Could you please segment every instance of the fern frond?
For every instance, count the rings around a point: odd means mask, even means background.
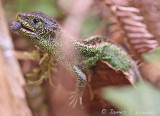
[[[156,41],[154,37],[147,29],[147,25],[143,23],[144,19],[144,17],[139,15],[140,14],[140,10],[137,8],[129,6],[129,1],[128,4],[120,4],[113,1],[115,0],[110,0],[110,2],[106,2],[107,6],[109,6],[110,9],[117,19],[117,25],[119,25],[123,32],[122,38],[126,38],[128,47],[138,58],[142,58],[141,56],[144,54],[152,52],[155,48],[159,47],[159,45],[157,41]]]

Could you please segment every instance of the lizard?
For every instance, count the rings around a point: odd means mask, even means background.
[[[76,39],[72,41],[71,42],[74,48],[76,53],[76,57],[74,58],[73,63],[67,61],[61,52],[61,48],[64,47],[62,43],[64,37],[68,37],[68,42],[70,36],[66,36],[66,32],[65,31],[61,26],[55,19],[37,11],[34,11],[30,12],[23,12],[17,13],[16,17],[16,21],[14,22],[12,26],[12,30],[19,33],[25,37],[29,39],[36,45],[45,52],[46,52],[52,56],[54,56],[57,61],[58,62],[63,65],[70,71],[75,75],[75,79],[76,81],[74,95],[73,99],[71,102],[74,108],[78,100],[82,106],[82,96],[86,86],[87,80],[87,78],[83,71],[88,68],[95,66],[96,66],[96,62],[100,59],[101,59],[107,62],[114,68],[117,70],[121,70],[125,72],[129,71],[131,68],[135,68],[135,65],[133,65],[133,61],[132,59],[123,48],[107,38],[103,36],[93,36],[86,39]],[[68,52],[68,54],[73,54],[70,52]]]

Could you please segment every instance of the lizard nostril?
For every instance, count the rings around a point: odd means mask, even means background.
[[[23,17],[18,13],[16,16],[16,19]]]
[[[22,17],[19,13],[18,16],[20,19]]]

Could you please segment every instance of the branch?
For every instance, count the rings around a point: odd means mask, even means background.
[[[0,0],[0,41],[0,68],[1,66],[0,75],[0,87],[1,91],[0,98],[1,102],[0,103],[0,116],[30,116],[32,115],[30,110],[27,104],[26,97],[23,87],[25,86],[25,82],[18,63],[14,57],[13,52],[13,45],[8,31],[6,22],[5,20],[3,11],[2,6],[2,1]]]

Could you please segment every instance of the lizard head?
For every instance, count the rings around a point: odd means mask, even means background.
[[[55,40],[56,32],[59,28],[60,29],[57,22],[52,18],[40,12],[34,11],[32,12],[27,12],[17,13],[16,18],[17,20],[18,21],[13,24],[12,28],[14,31],[18,31],[19,33],[32,41],[32,42],[45,50],[48,50],[50,46],[51,48],[52,46],[54,38]]]

